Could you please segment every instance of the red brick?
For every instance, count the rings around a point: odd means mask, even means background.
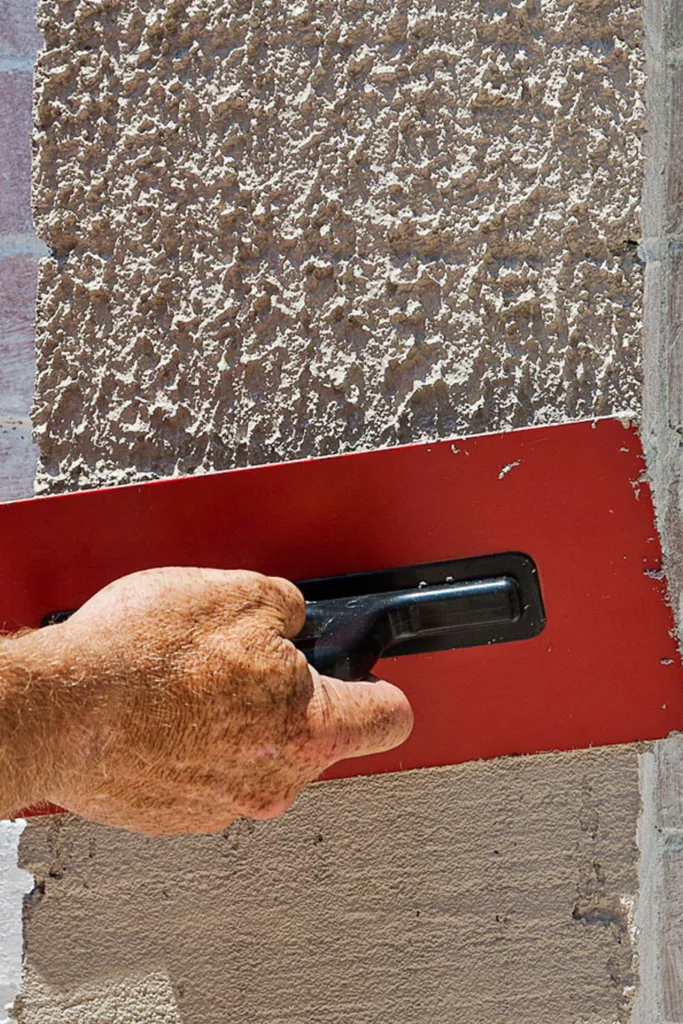
[[[33,230],[30,210],[30,182],[31,160],[30,145],[32,121],[32,73],[27,71],[0,72],[0,233],[23,232]]]
[[[35,0],[2,0],[0,7],[0,56],[32,56],[42,43],[41,37],[37,30],[35,23]]]
[[[33,391],[35,355],[34,334],[35,300],[37,268],[37,256],[19,255],[0,260],[0,416],[13,415],[24,416],[29,414]]]

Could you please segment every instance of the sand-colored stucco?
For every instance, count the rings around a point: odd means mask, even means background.
[[[640,0],[441,0],[279,3],[260,0],[41,0],[38,11],[48,47],[39,62],[35,111],[37,123],[34,209],[38,230],[55,254],[41,268],[36,421],[42,460],[40,487],[54,489],[296,457],[638,408],[641,272],[638,258],[643,66]]]
[[[637,752],[626,747],[603,751],[545,756],[315,784],[282,819],[262,823],[240,822],[221,836],[147,839],[64,818],[30,825],[24,834],[22,863],[39,878],[26,915],[27,974],[24,984],[21,1024],[94,1024],[157,1021],[209,1024],[507,1024],[602,1024],[625,1021],[635,979],[629,928],[636,889]]]

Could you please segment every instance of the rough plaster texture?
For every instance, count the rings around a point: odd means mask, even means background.
[[[223,835],[150,840],[63,818],[29,825],[22,840],[22,865],[36,874],[37,886],[27,903],[25,934],[28,964],[19,1014],[21,1024],[102,1024],[106,1021],[218,1024],[286,1021],[290,1024],[552,1024],[611,1024],[627,1020],[635,980],[631,944],[631,915],[637,887],[635,839],[638,809],[638,751],[627,747],[563,755],[551,755],[318,784],[310,788],[284,818],[268,823],[239,822]]]
[[[40,487],[56,489],[259,462],[638,408],[641,270],[638,258],[643,61],[640,0],[486,0],[340,1],[307,0],[285,5],[269,0],[41,0],[39,21],[48,45],[39,62],[35,108],[37,155],[33,209],[40,234],[55,255],[41,266],[36,424],[41,452]]]

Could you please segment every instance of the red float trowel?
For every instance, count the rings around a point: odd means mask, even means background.
[[[307,601],[307,621],[297,643],[321,672],[347,679],[363,678],[371,671],[403,687],[414,706],[416,725],[404,746],[383,754],[340,762],[324,774],[329,778],[459,763],[467,760],[658,738],[683,727],[683,674],[661,568],[661,556],[640,441],[634,427],[613,418],[293,462],[17,502],[0,506],[0,622],[5,630],[36,626],[70,613],[108,582],[127,573],[164,564],[248,568],[298,581]]]

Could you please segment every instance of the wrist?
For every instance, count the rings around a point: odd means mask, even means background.
[[[44,630],[28,632],[0,639],[0,816],[10,815],[27,806],[50,801],[56,786],[61,759],[58,748],[66,709],[60,695],[64,675],[59,643],[55,643],[59,627],[50,627]]]

